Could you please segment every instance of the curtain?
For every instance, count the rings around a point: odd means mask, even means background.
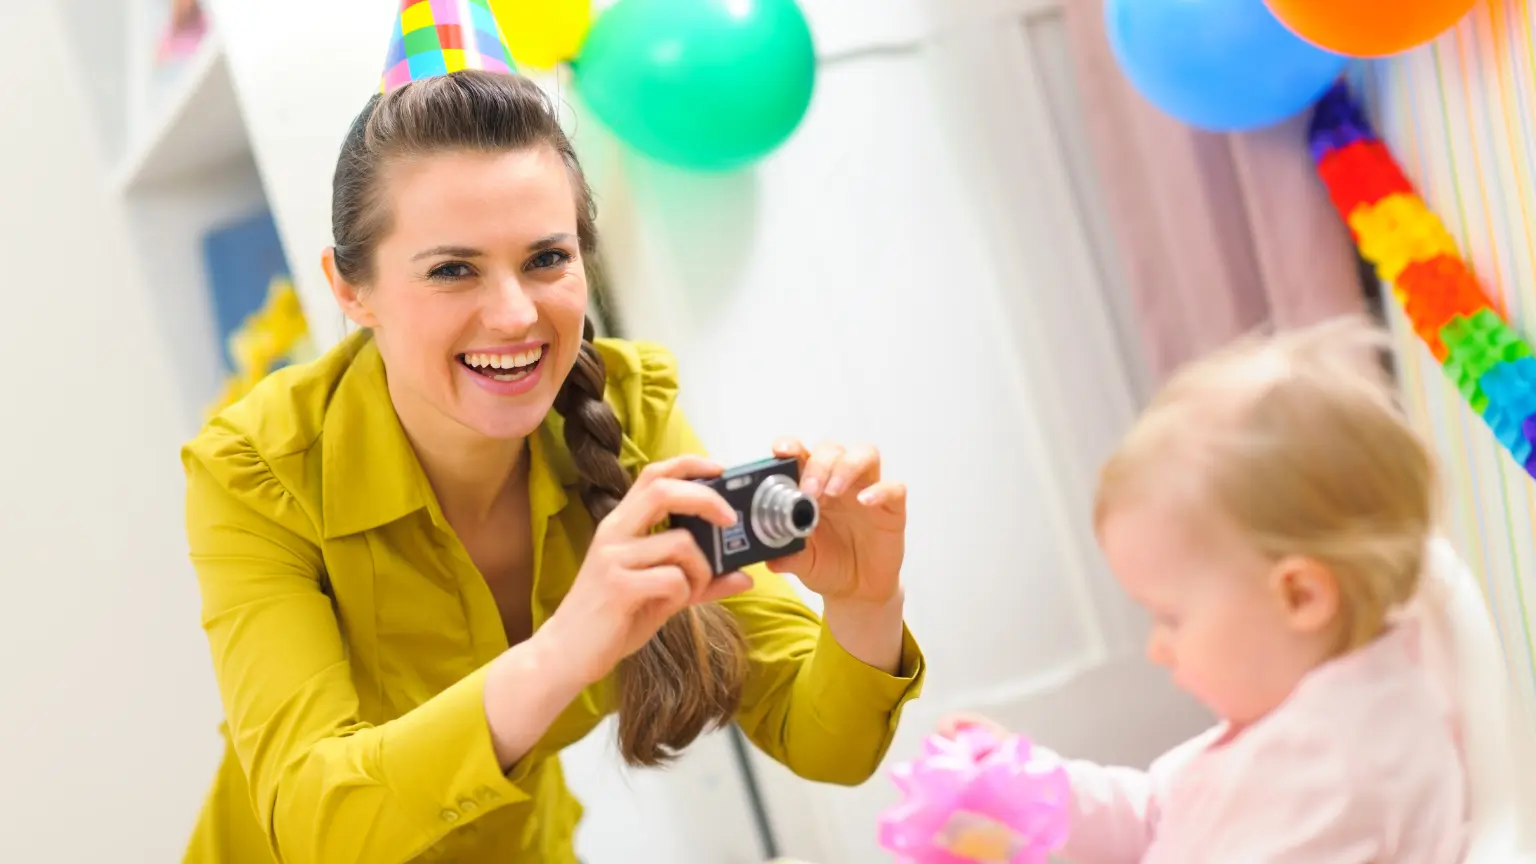
[[[1303,325],[1342,314],[1364,312],[1367,306],[1351,241],[1314,172],[1305,142],[1305,114],[1276,127],[1252,133],[1221,135],[1193,130],[1167,116],[1140,97],[1121,74],[1108,45],[1103,23],[1103,0],[1068,0],[1066,20],[1082,94],[1094,159],[1101,175],[1146,358],[1157,381],[1180,364],[1266,322],[1282,328]]]

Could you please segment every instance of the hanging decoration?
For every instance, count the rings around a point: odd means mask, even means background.
[[[953,739],[934,734],[924,741],[923,752],[916,760],[896,765],[891,775],[905,799],[880,817],[880,844],[902,864],[962,864],[968,862],[995,864],[1047,864],[1051,854],[1064,844],[1070,828],[1070,783],[1064,767],[1056,760],[1033,751],[1027,739],[1012,735],[1000,741],[984,728],[970,727],[961,730]]]
[[[1482,290],[1440,219],[1431,212],[1381,140],[1376,136],[1343,81],[1338,83],[1316,104],[1309,133],[1311,153],[1334,206],[1347,223],[1361,255],[1371,264],[1402,308],[1409,323],[1468,403],[1485,421],[1499,441],[1526,471],[1536,477],[1536,358],[1527,342]]]
[[[1112,53],[1135,89],[1161,110],[1194,127],[1217,132],[1245,131],[1272,125],[1305,111],[1342,73],[1349,59],[1306,42],[1280,24],[1262,0],[1106,0],[1105,20]]]
[[[584,103],[624,142],[651,158],[683,168],[705,171],[729,171],[756,161],[783,143],[797,127],[809,108],[816,76],[816,56],[809,26],[796,0],[621,0],[597,17],[572,67],[576,89]]]
[[[1302,38],[1325,49],[1356,57],[1382,57],[1406,51],[1433,39],[1453,26],[1473,8],[1477,0],[1392,0],[1388,3],[1353,0],[1264,0],[1278,20]]]

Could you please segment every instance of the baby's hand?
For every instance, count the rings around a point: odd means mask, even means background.
[[[1011,733],[1005,728],[996,722],[982,716],[963,713],[958,713],[945,716],[938,721],[936,732],[943,737],[953,739],[963,730],[967,728],[980,728],[990,733],[999,740],[1008,737]]]

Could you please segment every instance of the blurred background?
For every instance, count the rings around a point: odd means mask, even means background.
[[[1141,764],[1209,721],[1141,659],[1142,617],[1114,588],[1091,539],[1088,507],[1097,463],[1157,382],[1176,364],[1267,320],[1284,326],[1369,308],[1394,326],[1405,403],[1447,460],[1453,505],[1447,530],[1484,581],[1524,697],[1532,698],[1532,481],[1464,401],[1358,257],[1306,150],[1306,100],[1264,117],[1196,122],[1134,67],[1135,29],[1100,0],[798,0],[814,41],[814,91],[779,143],[730,171],[645,152],[625,139],[623,120],[583,105],[582,61],[532,73],[559,98],[598,198],[605,247],[596,313],[605,333],[665,342],[681,359],[685,409],[719,459],[756,459],[777,434],[873,441],[911,490],[907,618],[931,662],[925,695],[908,708],[891,759],[908,758],[942,712],[980,710],[1076,755]],[[329,233],[330,179],[343,131],[377,85],[397,3],[387,0],[9,0],[0,22],[0,260],[11,261],[0,325],[0,580],[0,861],[175,862],[220,755],[220,713],[185,545],[178,446],[269,367],[322,352],[346,332],[317,265]],[[1454,27],[1382,60],[1337,62],[1362,96],[1381,131],[1514,327],[1529,326],[1536,299],[1530,214],[1536,211],[1536,68],[1527,0],[1480,0]],[[746,864],[785,854],[830,864],[886,862],[873,826],[896,793],[884,773],[854,790],[808,785],[717,733],[667,773],[623,771],[605,727],[563,757],[587,813],[579,851],[589,863]],[[760,0],[693,0],[746,20]],[[593,32],[616,4],[599,0]]]

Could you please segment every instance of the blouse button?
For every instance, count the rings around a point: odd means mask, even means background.
[[[446,823],[452,824],[457,823],[460,819],[460,814],[456,811],[452,809],[443,809],[440,814],[440,818]]]

